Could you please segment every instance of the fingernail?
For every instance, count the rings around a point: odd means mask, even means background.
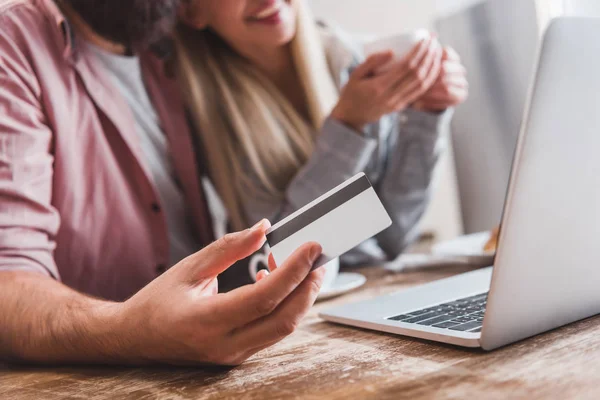
[[[269,220],[268,219],[264,219],[260,221],[250,229],[253,231],[260,230],[266,230],[270,228],[271,226],[271,224]]]
[[[312,264],[314,264],[322,254],[322,247],[318,244],[316,244],[311,247],[309,255],[309,258]]]

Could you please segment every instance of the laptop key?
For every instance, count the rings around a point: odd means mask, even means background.
[[[418,316],[404,320],[401,322],[408,323],[417,323],[421,321],[422,321],[443,315],[442,313],[431,312],[431,313],[424,314],[420,316]]]
[[[445,329],[458,325],[462,324],[461,323],[453,321],[447,321],[445,322],[444,322],[433,325],[433,327]]]
[[[421,325],[431,326],[435,324],[445,322],[450,320],[454,318],[453,316],[447,315],[441,315],[443,316],[436,317],[432,319],[430,319],[423,321],[417,323]]]
[[[451,326],[455,328],[473,323],[480,324],[469,329],[476,329],[482,324],[488,293],[483,293],[454,301],[429,307],[424,309],[414,311],[387,318],[390,320],[408,323],[416,323],[427,326],[432,326],[441,324]]]
[[[431,311],[428,310],[430,309],[421,309],[423,310],[419,310],[411,312],[409,314],[414,317],[415,316],[417,316],[425,314]]]
[[[480,327],[478,328],[470,331],[468,332],[477,333],[481,332],[482,328],[483,327]]]
[[[414,316],[404,314],[406,315],[400,315],[388,318],[388,319],[396,321],[402,321],[402,320],[414,317]]]
[[[451,330],[462,331],[470,331],[474,329],[480,328],[482,325],[482,323],[477,321],[473,321],[471,322],[470,322],[459,325],[452,327],[448,328]]]
[[[461,323],[471,322],[473,319],[468,317],[463,316],[461,317],[455,318],[452,320]]]

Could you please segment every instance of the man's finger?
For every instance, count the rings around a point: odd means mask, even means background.
[[[364,79],[364,78],[374,74],[376,70],[383,66],[392,60],[393,56],[393,51],[385,51],[387,52],[376,53],[367,58],[367,60],[357,67],[353,72],[350,79]]]
[[[260,270],[259,272],[258,270],[256,277],[256,281],[259,282],[263,279],[264,279],[270,274],[269,271],[265,270]]]
[[[251,228],[244,231],[229,234],[220,239],[198,252],[185,259],[180,263],[176,267],[178,273],[182,274],[182,279],[187,279],[193,281],[201,278],[212,277],[216,276],[238,261],[250,256],[262,247],[266,239],[265,233],[271,226],[268,220],[263,220]]]
[[[322,247],[316,243],[309,243],[302,246],[295,252],[280,266],[266,278],[254,284],[239,288],[221,296],[219,303],[215,305],[218,309],[217,315],[222,316],[223,320],[231,325],[232,330],[250,323],[272,313],[297,287],[301,285],[310,272],[314,264],[322,253]]]
[[[319,293],[326,270],[320,269],[312,272],[298,288],[271,314],[248,325],[237,330],[232,337],[232,343],[237,344],[239,352],[249,348],[258,351],[264,346],[273,344],[281,340],[293,332],[314,303]]]

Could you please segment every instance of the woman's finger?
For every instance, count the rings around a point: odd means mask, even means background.
[[[441,95],[436,95],[428,94],[426,98],[422,100],[425,108],[432,109],[444,109],[450,107],[456,106],[464,102],[468,97],[468,91],[463,88],[451,88],[448,93]]]
[[[430,51],[436,42],[437,44],[437,41],[433,36],[424,40],[418,45],[416,47],[413,52],[410,53],[402,60],[407,64],[409,68],[413,70],[419,67],[427,55],[429,49]]]
[[[452,61],[443,61],[442,67],[443,75],[452,75],[456,74],[460,75],[465,76],[467,75],[467,71],[466,69],[461,63]]]
[[[387,88],[388,87],[396,86],[398,82],[400,82],[412,73],[413,69],[417,67],[422,59],[427,56],[434,41],[431,37],[428,39],[424,39],[416,45],[413,48],[403,59],[398,62],[388,71],[381,75],[377,78],[377,84]],[[416,67],[412,67],[413,63]]]
[[[364,62],[360,65],[353,71],[351,75],[351,79],[359,80],[365,78],[374,74],[376,70],[380,68],[392,60],[393,56],[393,51],[387,51],[385,52],[377,53],[372,55]]]
[[[469,88],[469,83],[467,79],[464,75],[447,75],[442,78],[440,86]],[[437,84],[433,87],[438,86]]]
[[[389,86],[389,88],[386,94],[389,97],[396,96],[403,86],[409,83],[409,87],[411,82],[416,84],[425,83],[436,60],[441,57],[441,47],[437,41],[432,41],[423,59],[421,64],[416,67],[416,69],[411,69],[409,73]]]
[[[441,66],[441,56],[442,58],[441,48],[439,48],[434,52],[436,53],[432,65],[423,80],[407,80],[400,86],[391,98],[388,104],[390,112],[394,111],[398,111],[417,100],[428,88],[432,86],[439,75]]]
[[[468,83],[461,81],[456,84],[453,84],[441,86],[435,86],[424,96],[428,99],[437,100],[444,100],[449,98],[453,96],[453,93],[459,93],[468,92]]]
[[[448,46],[447,45],[444,49],[444,60],[450,60],[458,62],[462,61],[460,56],[452,47]]]

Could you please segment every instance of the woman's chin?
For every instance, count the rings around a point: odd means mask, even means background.
[[[294,39],[295,34],[295,30],[290,31],[274,30],[270,31],[272,32],[261,32],[260,38],[256,38],[258,39],[254,42],[262,47],[279,47],[287,45]]]

